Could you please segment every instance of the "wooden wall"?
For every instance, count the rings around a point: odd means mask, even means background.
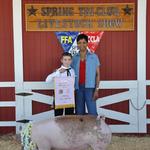
[[[147,1],[147,5],[148,3],[147,8],[147,46],[146,44],[147,48],[147,54],[146,52],[147,63],[146,72],[147,70],[146,79],[149,80],[150,80],[150,39],[149,41],[150,35],[150,1]],[[147,99],[149,99],[150,101],[150,86],[147,86]],[[150,106],[147,106],[147,116],[150,120]],[[149,124],[147,129],[149,134],[150,132],[150,125]]]
[[[13,54],[14,56],[13,49],[13,36],[12,13],[12,1],[8,0],[1,0],[0,3],[0,82],[5,81],[14,81],[14,61]],[[14,121],[15,119],[15,109],[14,107],[10,108],[6,107],[0,107],[0,121]],[[15,99],[15,89],[13,88],[0,88],[0,101],[14,101]],[[0,127],[0,133],[4,133],[13,131],[16,129],[13,127],[8,127],[6,128]]]
[[[23,52],[24,80],[27,81],[44,81],[47,75],[51,72],[55,70],[55,68],[59,67],[60,63],[59,59],[63,50],[61,46],[56,37],[54,32],[25,32],[25,18],[24,9],[25,3],[87,3],[108,3],[112,2],[116,3],[119,0],[102,0],[99,2],[99,0],[48,0],[22,0],[23,4],[22,16],[23,30]],[[101,75],[101,80],[137,80],[137,45],[136,41],[137,33],[136,28],[137,30],[136,15],[135,18],[135,32],[105,32],[99,45],[96,51],[100,59],[102,64],[100,69]],[[14,77],[13,40],[12,9],[12,1],[8,0],[1,0],[0,3],[0,81],[14,81]],[[150,30],[150,2],[148,1],[147,18],[147,80],[150,80],[150,68],[149,70],[150,62],[150,44],[149,40]],[[0,101],[6,101],[15,100],[15,92],[14,88],[0,88]],[[7,121],[15,120],[15,108],[0,108],[0,121],[9,120]],[[107,106],[108,109],[119,110],[117,111],[128,113],[128,101],[127,101],[113,105]],[[43,111],[48,110],[49,106],[37,103],[33,103],[33,113],[35,113]],[[121,90],[100,90],[100,97],[116,93],[121,92]],[[14,128],[4,128],[0,127],[0,133],[4,133],[14,131]],[[147,86],[147,98],[150,99],[150,86]],[[123,123],[115,120],[107,120],[110,124],[119,123]],[[135,2],[136,5],[138,0],[123,0],[120,2]],[[150,107],[147,107],[147,115],[150,119]],[[47,94],[51,92],[43,91],[37,91]],[[150,132],[150,126],[148,126],[148,132]]]
[[[119,1],[115,0],[85,0],[81,1],[69,0],[56,0],[36,0],[36,2],[33,0],[23,0],[23,42],[24,64],[24,81],[44,81],[47,75],[54,70],[60,66],[60,56],[63,51],[61,46],[56,37],[54,32],[25,32],[25,18],[24,7],[25,3],[88,3],[108,3],[113,2],[115,3]],[[136,15],[135,17],[135,31],[131,32],[105,32],[99,45],[96,51],[100,59],[102,65],[100,69],[101,75],[101,80],[137,80],[137,55],[136,38],[137,34],[136,29],[137,29],[136,24]],[[128,101],[127,101],[113,105],[107,106],[108,109],[118,110],[119,111],[128,113]],[[99,94],[101,97],[115,93],[121,92],[121,90],[101,90]],[[38,111],[44,107],[46,110],[48,106],[40,104],[35,104],[37,105],[33,105],[33,109]],[[123,122],[112,120],[108,120],[109,123],[121,123]],[[136,0],[123,0],[120,2],[135,2],[136,5]]]

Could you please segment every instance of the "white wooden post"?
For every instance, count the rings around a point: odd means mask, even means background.
[[[137,70],[138,88],[138,106],[139,108],[143,105],[146,100],[146,16],[147,4],[147,0],[138,0],[138,4],[137,23],[137,58]],[[138,129],[140,133],[146,133],[146,104],[143,109],[139,111],[138,112]]]
[[[23,87],[23,57],[22,40],[22,1],[20,0],[13,0],[13,29],[14,47],[14,59],[15,77],[15,92],[17,93],[22,92],[24,88]],[[23,97],[21,96],[17,96],[17,94],[15,98],[16,100],[16,120],[19,120],[24,118],[24,114]],[[16,131],[18,134],[20,126],[19,123],[17,123],[16,127]]]

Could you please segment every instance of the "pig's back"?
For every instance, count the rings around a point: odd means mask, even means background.
[[[67,128],[66,127],[75,129],[79,128],[84,129],[84,128],[93,127],[95,124],[96,126],[96,117],[91,115],[67,115],[69,116],[57,117],[54,119],[57,124],[59,124],[60,128],[65,128],[63,127]]]
[[[85,116],[81,115],[67,115],[69,116],[60,117],[56,117],[55,120],[56,123],[62,131],[68,135],[66,136],[72,136],[81,135],[85,133],[85,132],[89,132],[96,124],[96,118],[95,116],[87,115]]]

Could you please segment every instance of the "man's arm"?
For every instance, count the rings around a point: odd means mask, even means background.
[[[99,87],[100,76],[99,65],[96,70],[96,89],[100,88]]]
[[[95,101],[98,97],[98,91],[100,79],[100,76],[99,65],[96,70],[96,85],[93,97],[93,98]]]

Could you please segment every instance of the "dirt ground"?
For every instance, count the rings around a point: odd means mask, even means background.
[[[112,141],[108,148],[108,150],[150,150],[150,136],[143,136],[141,137],[137,136],[123,135],[125,136],[121,135],[123,136],[115,135],[113,135]],[[0,136],[0,150],[21,150],[21,147],[19,143],[17,142],[16,137],[15,135],[9,134],[10,135]]]

